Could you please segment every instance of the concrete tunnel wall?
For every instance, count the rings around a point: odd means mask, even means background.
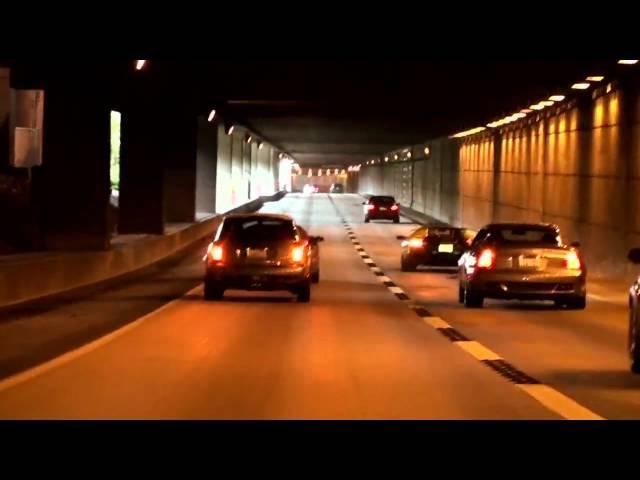
[[[216,172],[215,209],[216,213],[223,213],[260,196],[273,194],[277,189],[277,171],[278,165],[277,154],[272,146],[265,142],[263,148],[259,150],[255,143],[247,144],[244,133],[234,131],[232,135],[227,135],[223,125],[217,125],[217,153]]]
[[[633,276],[637,271],[626,260],[627,249],[640,245],[640,106],[637,86],[633,85],[613,86],[594,91],[592,98],[567,103],[498,132],[485,132],[460,140],[444,138],[427,142],[430,152],[426,159],[414,155],[414,160],[362,167],[359,182],[359,193],[393,194],[404,205],[451,224],[476,229],[489,222],[508,221],[547,222],[558,224],[562,229],[565,241],[580,241],[591,273],[602,276]],[[413,169],[413,180],[407,188],[406,174],[398,173]]]

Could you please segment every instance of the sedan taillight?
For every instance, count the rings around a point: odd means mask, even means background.
[[[371,204],[368,204],[367,206],[367,210],[369,210],[370,211],[375,209],[375,205]]]
[[[572,250],[567,253],[567,257],[565,259],[565,268],[572,270],[580,270],[582,267],[580,259],[576,251]]]
[[[397,204],[390,207],[391,212],[392,211],[397,211],[399,210],[399,206]]]

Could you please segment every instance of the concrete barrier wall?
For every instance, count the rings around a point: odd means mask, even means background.
[[[27,257],[21,256],[13,260],[5,259],[0,265],[0,307],[6,307],[96,284],[138,271],[181,252],[198,242],[213,235],[223,217],[219,216],[200,223],[194,224],[182,230],[164,236],[149,236],[134,242],[118,246],[109,251],[46,254]],[[281,192],[271,196],[257,199],[234,209],[227,213],[245,213],[259,210],[265,201],[278,201],[285,195]]]
[[[427,142],[431,153],[424,158],[362,167],[359,180],[359,193],[395,195],[403,205],[451,224],[476,229],[490,222],[513,221],[556,223],[561,227],[566,241],[580,241],[591,272],[601,276],[633,276],[636,270],[626,262],[627,249],[640,244],[640,103],[637,84],[628,83],[624,85],[604,85],[589,96],[568,102],[497,132],[488,131],[460,140],[444,138]],[[413,170],[412,195],[407,195],[406,172]]]

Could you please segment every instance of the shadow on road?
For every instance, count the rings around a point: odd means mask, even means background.
[[[224,299],[218,301],[214,301],[210,302],[211,304],[230,303],[271,303],[269,304],[278,303],[291,303],[296,301],[296,298],[292,296],[287,297],[287,296],[276,297],[270,296],[260,296],[256,295],[248,296],[228,294],[225,293]],[[199,298],[202,300],[202,297]]]

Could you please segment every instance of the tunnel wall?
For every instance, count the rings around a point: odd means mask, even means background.
[[[640,106],[637,86],[628,84],[604,86],[594,91],[592,97],[565,103],[559,107],[498,132],[485,132],[460,140],[444,138],[428,142],[430,153],[426,158],[362,167],[359,180],[359,193],[393,194],[404,205],[451,224],[476,229],[489,222],[518,221],[555,223],[561,227],[566,242],[580,241],[590,270],[593,274],[605,276],[630,276],[634,270],[626,260],[627,249],[640,245]],[[397,172],[413,168],[412,201],[408,201],[406,176]]]
[[[226,134],[224,127],[221,123],[217,128],[217,153],[215,191],[215,213],[223,213],[258,197],[275,193],[278,189],[277,184],[278,162],[277,153],[273,147],[265,142],[263,148],[259,150],[255,142],[250,144],[246,143],[244,132],[235,132],[230,136]]]
[[[217,160],[218,138],[218,127],[201,117],[198,120],[198,141],[196,167],[196,215],[201,215],[212,214],[216,212],[216,177],[217,171],[216,164]]]

